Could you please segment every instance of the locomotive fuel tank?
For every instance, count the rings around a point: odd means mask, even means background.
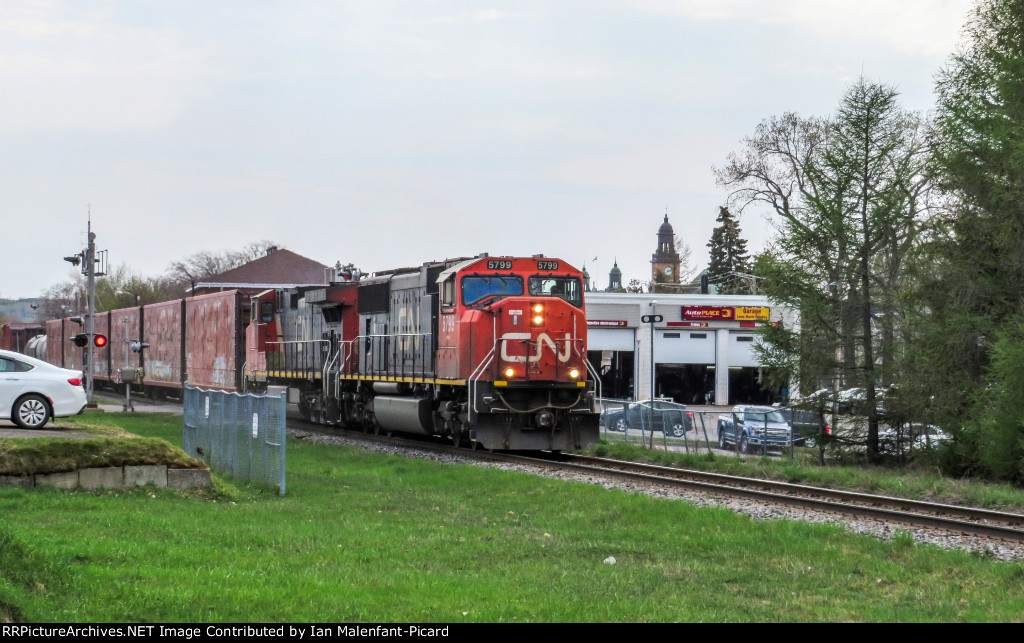
[[[388,396],[390,395],[378,395],[373,398],[372,409],[376,422],[383,428],[389,431],[394,431],[430,435],[435,433],[431,400],[427,398]]]

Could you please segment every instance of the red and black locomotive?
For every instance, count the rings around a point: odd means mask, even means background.
[[[247,388],[279,390],[283,387],[305,417],[327,424],[358,425],[380,432],[399,432],[449,436],[454,443],[497,449],[557,450],[592,446],[599,432],[594,387],[597,381],[587,360],[583,273],[561,260],[542,257],[492,257],[484,255],[359,276],[355,271],[343,271],[349,280],[327,286],[264,291],[252,299],[252,319],[247,329],[243,376]]]

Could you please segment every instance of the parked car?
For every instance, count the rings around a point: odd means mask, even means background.
[[[831,434],[831,428],[822,413],[816,411],[784,407],[779,409],[785,419],[789,423],[793,433],[796,437],[797,446],[815,447],[820,438]]]
[[[949,442],[952,438],[940,428],[934,425],[918,423],[913,423],[899,427],[891,427],[879,432],[879,448],[881,452],[900,455],[912,451],[936,449],[943,444]]]
[[[693,429],[693,415],[685,405],[666,400],[650,399],[629,404],[625,409],[608,409],[601,416],[606,428],[613,431],[625,432],[627,428],[662,432],[668,436],[680,438],[687,432]]]
[[[867,391],[863,388],[849,388],[838,391],[838,395],[831,389],[821,389],[792,403],[804,409],[814,409],[831,412],[834,399],[838,402],[837,406],[839,414],[867,415]],[[880,417],[886,413],[885,402],[889,393],[886,387],[878,387],[875,391],[876,414]]]
[[[83,371],[64,369],[16,352],[0,350],[0,419],[10,419],[22,428],[33,429],[43,428],[52,417],[65,417],[81,413],[86,404],[86,395],[82,383]]]
[[[739,405],[734,407],[731,413],[720,415],[717,428],[719,447],[725,449],[737,444],[740,452],[749,453],[756,451],[764,452],[769,449],[777,449],[788,448],[793,432],[789,422],[780,410],[772,407]],[[800,438],[795,444],[800,446],[804,445],[804,439]]]

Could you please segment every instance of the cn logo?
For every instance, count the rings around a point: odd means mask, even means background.
[[[549,347],[555,354],[559,362],[568,362],[570,355],[570,346],[571,334],[565,332],[565,342],[563,342],[562,352],[559,352],[556,342],[545,333],[541,333],[536,340],[536,350],[534,355],[522,355],[512,356],[508,354],[508,344],[521,344],[523,340],[531,340],[531,333],[505,333],[501,338],[501,358],[508,362],[525,362],[534,363],[540,360],[545,347]]]

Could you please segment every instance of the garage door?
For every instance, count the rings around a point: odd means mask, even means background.
[[[630,328],[587,328],[587,351],[619,351],[634,352],[635,348],[634,339],[635,330]]]
[[[656,332],[655,347],[655,362],[662,364],[715,364],[715,332],[704,330],[700,331],[680,330],[660,330]]]
[[[729,343],[729,366],[752,367],[756,367],[760,365],[755,347],[760,344],[760,337],[757,333],[743,332],[730,332]]]

